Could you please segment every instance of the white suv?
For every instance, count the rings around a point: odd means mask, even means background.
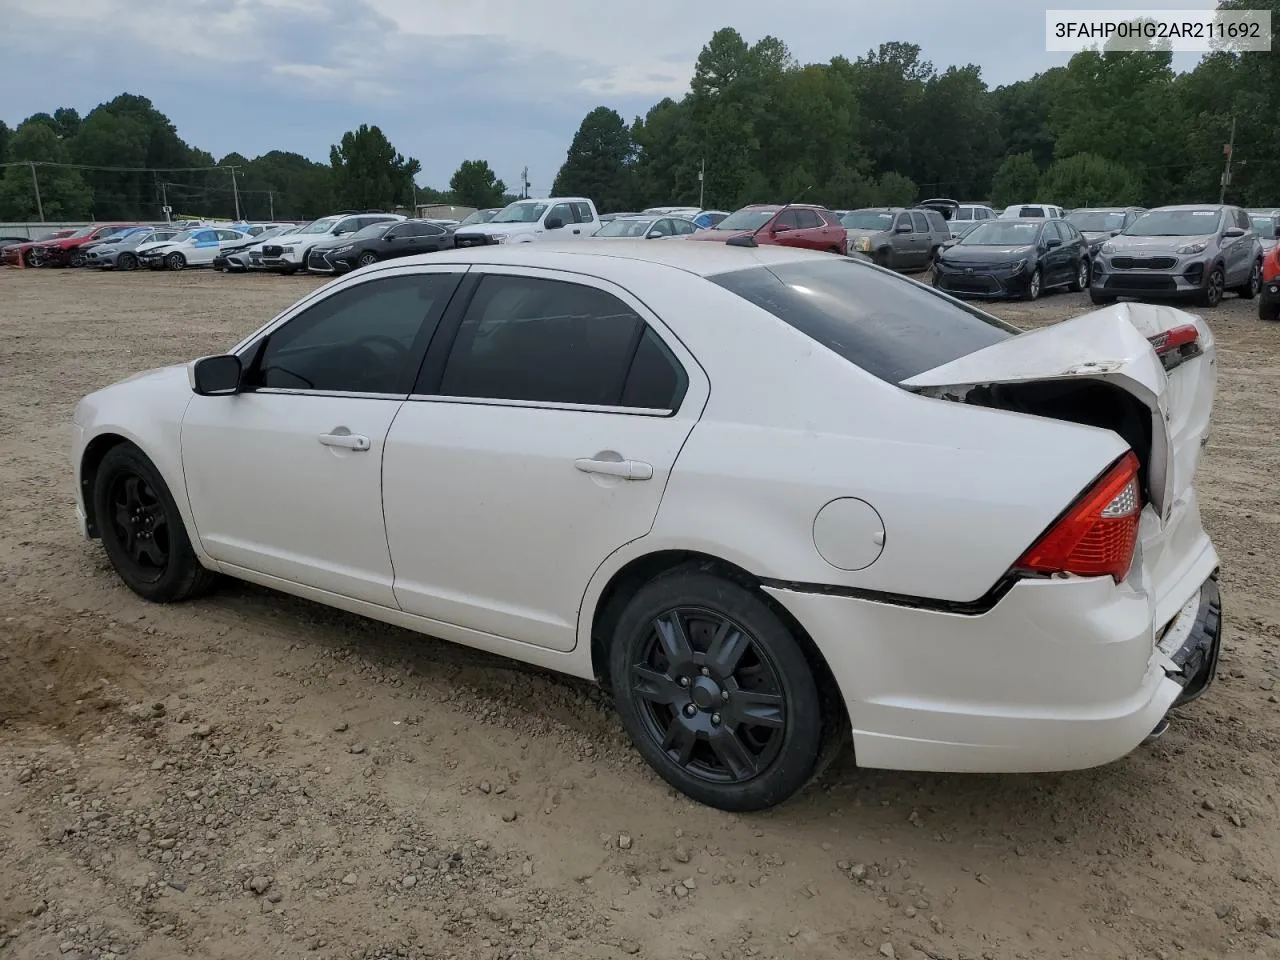
[[[577,197],[520,200],[509,205],[486,223],[458,229],[455,234],[455,245],[460,248],[492,244],[533,242],[542,239],[568,239],[589,237],[595,234],[602,225],[593,202],[588,199]]]
[[[353,233],[376,223],[405,220],[403,215],[384,213],[361,213],[363,214],[334,215],[316,220],[286,237],[282,237],[276,242],[269,242],[262,246],[262,265],[265,269],[291,274],[304,268],[311,247],[321,240]]]

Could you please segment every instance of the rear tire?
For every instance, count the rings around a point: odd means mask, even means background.
[[[699,802],[726,811],[756,811],[780,804],[805,786],[815,772],[824,743],[821,699],[816,679],[799,641],[759,595],[733,581],[689,565],[664,574],[641,588],[623,610],[610,644],[609,676],[620,716],[638,751],[667,783]]]
[[[1261,290],[1262,282],[1261,276],[1262,262],[1259,258],[1253,265],[1248,282],[1243,286],[1237,289],[1237,293],[1240,298],[1246,300],[1251,300],[1255,298]]]
[[[165,603],[186,600],[208,591],[217,583],[217,575],[203,567],[197,559],[178,508],[160,473],[139,448],[127,442],[107,450],[94,477],[92,494],[96,524],[106,553],[118,575],[131,590],[150,602]]]

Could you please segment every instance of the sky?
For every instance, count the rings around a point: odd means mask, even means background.
[[[768,34],[782,39],[800,62],[825,62],[837,54],[854,58],[886,41],[913,41],[936,67],[977,63],[990,87],[1006,84],[1066,62],[1070,54],[1045,52],[1045,9],[1107,7],[1106,3],[1066,0],[640,0],[153,0],[79,0],[51,3],[0,0],[0,57],[7,83],[0,97],[0,118],[13,127],[29,114],[71,105],[83,114],[123,91],[146,96],[173,121],[184,141],[220,157],[233,151],[252,157],[278,148],[327,162],[329,146],[361,123],[378,124],[401,153],[421,160],[420,185],[443,189],[463,159],[486,159],[511,190],[518,192],[522,168],[528,166],[532,195],[546,195],[584,114],[600,104],[614,108],[629,121],[666,96],[678,98],[687,90],[696,56],[718,27],[733,26],[751,43]],[[1207,0],[1125,0],[1126,8],[1206,8]],[[1179,53],[1174,68],[1191,69],[1197,57]]]

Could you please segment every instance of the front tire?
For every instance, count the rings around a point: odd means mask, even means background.
[[[138,262],[136,256],[130,252],[123,252],[118,255],[116,262],[117,269],[128,271],[136,269]]]
[[[108,450],[97,469],[92,490],[95,519],[106,553],[118,575],[131,590],[150,602],[165,603],[186,600],[208,591],[216,582],[216,575],[200,565],[185,529],[181,515],[159,471],[135,445],[123,443]]]
[[[180,271],[186,267],[187,261],[184,255],[179,252],[174,252],[165,257],[164,264],[169,270]]]
[[[1034,301],[1038,299],[1042,291],[1042,274],[1038,265],[1033,271],[1028,282],[1026,289],[1023,294],[1022,299],[1029,301]]]
[[[1259,319],[1268,322],[1275,322],[1280,321],[1280,301],[1274,301],[1260,300],[1258,306],[1258,311]]]
[[[696,801],[725,811],[755,811],[781,804],[804,786],[815,770],[823,744],[821,700],[815,678],[799,642],[759,595],[721,576],[684,566],[658,578],[640,589],[623,611],[610,647],[610,677],[619,714],[637,749],[664,780]]]
[[[368,252],[361,254],[357,261],[358,267],[367,267],[378,262],[378,257],[373,252]]]
[[[1217,307],[1222,298],[1225,279],[1222,267],[1218,265],[1214,265],[1207,276],[1197,299],[1200,306],[1212,308]]]

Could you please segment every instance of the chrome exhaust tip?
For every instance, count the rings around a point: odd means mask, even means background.
[[[1145,746],[1153,743],[1159,740],[1171,725],[1167,717],[1161,719],[1154,729],[1147,736],[1142,743]]]

